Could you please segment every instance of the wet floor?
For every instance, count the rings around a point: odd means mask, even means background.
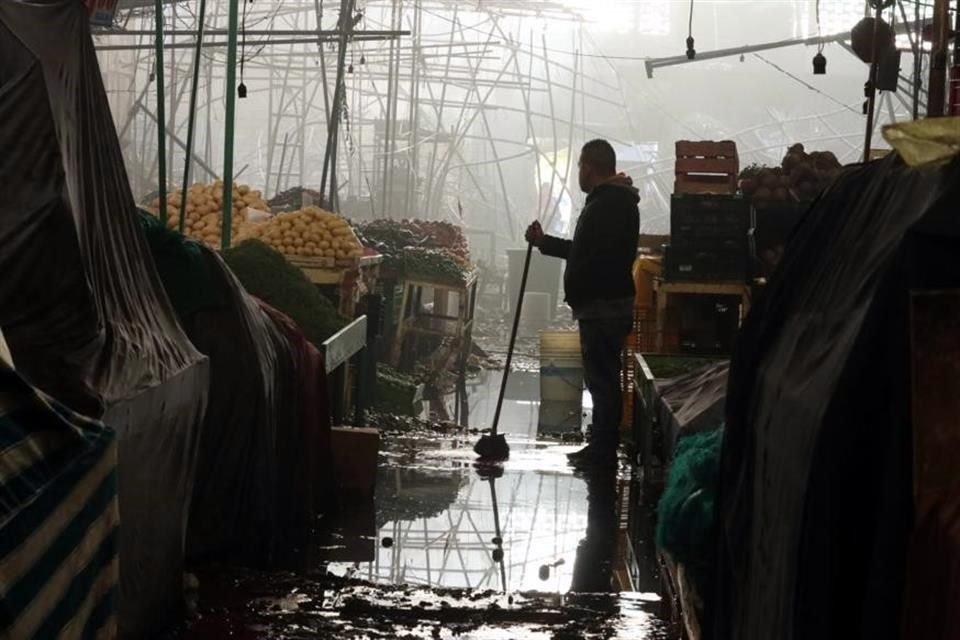
[[[501,420],[511,445],[511,457],[503,466],[478,468],[472,449],[477,435],[428,432],[383,434],[375,500],[350,502],[337,518],[325,523],[292,572],[256,572],[220,569],[201,571],[200,619],[184,637],[291,638],[459,638],[470,640],[618,638],[638,640],[676,637],[659,615],[665,607],[656,591],[655,567],[627,542],[625,502],[630,483],[626,470],[598,477],[579,477],[566,465],[566,454],[578,448],[556,436],[576,430],[582,418],[581,407],[541,407],[537,371],[522,364],[512,375]],[[468,384],[466,401],[447,400],[460,405],[465,419],[474,429],[489,426],[502,373],[483,372]]]

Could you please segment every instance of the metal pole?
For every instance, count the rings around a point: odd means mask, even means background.
[[[347,47],[349,34],[352,29],[352,16],[354,4],[354,0],[342,0],[338,28],[340,35],[336,80],[333,103],[328,124],[328,135],[320,189],[321,199],[332,206],[334,195],[334,181],[331,179],[331,188],[330,199],[326,198],[327,179],[331,171],[336,172],[336,155],[335,141],[338,135],[341,108],[344,90],[344,77]]]
[[[324,102],[324,108],[328,123],[331,114],[328,81],[325,60],[324,41],[321,35],[322,31],[322,23],[323,11],[319,0],[315,0],[315,8],[317,24],[317,42],[321,75],[321,81],[323,90]]]
[[[882,4],[876,8],[875,16],[874,31],[872,41],[872,50],[870,70],[867,91],[867,98],[868,106],[865,139],[863,155],[863,162],[869,162],[871,150],[874,124],[876,96],[876,86],[879,63],[878,45],[877,41],[879,29],[879,25],[882,14]]]
[[[922,82],[921,77],[922,35],[920,27],[920,6],[919,2],[915,2],[914,6],[915,12],[915,25],[917,29],[916,35],[911,31],[906,10],[904,6],[904,0],[897,0],[897,5],[900,11],[901,17],[909,39],[913,55],[914,71],[911,92],[913,96],[912,116],[915,121],[919,118],[919,83]]]
[[[422,39],[422,9],[420,0],[415,0],[414,7],[413,28],[414,35],[413,54],[413,62],[411,66],[411,92],[410,96],[409,131],[410,160],[406,178],[406,188],[404,210],[406,217],[417,217],[410,214],[413,207],[419,174],[419,114],[420,106],[419,102],[420,80],[420,47]]]
[[[281,192],[281,177],[283,173],[287,149],[288,147],[289,131],[286,131],[281,152],[279,167],[277,171],[274,193],[275,196]]]
[[[396,42],[391,42],[389,51],[387,89],[387,109],[384,122],[384,156],[382,186],[383,207],[385,211],[389,208],[390,188],[390,180],[392,165],[394,159],[392,154],[393,150],[392,139],[394,126],[396,118],[396,94],[399,90],[399,86],[395,82],[395,77],[399,72],[399,50]],[[391,7],[391,27],[397,23],[398,5],[399,0],[392,0]]]
[[[429,213],[433,206],[435,177],[437,156],[439,151],[439,135],[444,132],[443,115],[446,102],[448,83],[444,82],[441,87],[441,95],[439,107],[437,111],[437,124],[434,136],[425,190],[424,203],[425,217],[429,217]],[[450,41],[452,44],[455,35],[458,22],[458,14],[459,4],[455,4],[453,16],[451,22]],[[444,76],[448,75],[452,57],[452,55],[447,57],[445,64]]]
[[[934,39],[931,56],[928,102],[928,117],[943,117],[946,99],[946,79],[948,60],[949,0],[935,0],[933,21]]]
[[[184,232],[187,193],[189,185],[192,154],[193,154],[196,114],[196,109],[202,48],[203,33],[206,10],[206,0],[199,0],[197,47],[194,54],[192,83],[188,119],[188,126],[185,153],[185,160],[179,222],[178,227],[180,234]]]
[[[225,89],[226,95],[224,151],[223,190],[222,204],[223,208],[221,238],[221,249],[225,250],[231,246],[231,237],[233,206],[233,175],[236,96],[237,33],[238,29],[238,10],[239,0],[228,0],[228,36],[226,82]]]
[[[162,0],[155,0],[155,71],[157,102],[157,124],[158,136],[157,140],[158,158],[159,214],[161,222],[165,225],[167,221],[167,210],[166,137],[165,99],[164,78],[164,41],[163,4]]]
[[[179,102],[181,96],[178,90],[178,66],[176,46],[176,30],[178,17],[177,13],[178,9],[177,3],[173,3],[171,7],[173,28],[171,35],[171,49],[169,53],[170,85],[172,89],[170,97],[170,106],[169,121],[167,125],[167,129],[173,132],[177,132],[177,113]],[[167,157],[171,165],[175,167],[175,155],[174,142],[168,139]],[[171,170],[170,178],[171,182],[175,182],[174,171]]]
[[[960,88],[957,83],[960,83],[960,0],[957,1],[954,46],[953,65],[950,71],[949,80],[949,115],[954,116],[960,115]]]
[[[922,81],[923,41],[920,23],[921,10],[919,0],[915,4],[915,13],[917,33],[916,36],[917,46],[916,48],[917,52],[914,61],[914,76],[913,99],[913,116],[914,120],[919,119],[919,112],[920,94],[922,86]]]

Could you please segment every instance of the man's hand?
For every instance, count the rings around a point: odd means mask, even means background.
[[[545,234],[539,222],[535,220],[528,228],[525,235],[526,241],[536,247],[540,247]]]

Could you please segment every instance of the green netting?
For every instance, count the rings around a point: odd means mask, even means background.
[[[301,270],[291,264],[279,253],[257,240],[248,240],[233,248],[224,251],[222,255],[224,260],[248,292],[289,317],[299,326],[314,345],[319,345],[345,326],[335,307],[307,278]]]
[[[675,560],[687,566],[696,580],[711,564],[718,474],[724,429],[718,428],[712,430],[683,436],[678,442],[666,486],[658,507],[656,538],[657,545],[670,553]]]
[[[203,249],[199,244],[167,228],[155,216],[139,211],[139,220],[147,238],[150,249],[165,290],[175,310],[180,318],[186,318],[203,309],[219,308],[228,304],[225,292],[215,286],[202,255]]]

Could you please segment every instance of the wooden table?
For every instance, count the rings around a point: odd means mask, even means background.
[[[355,317],[356,304],[362,294],[366,291],[373,291],[379,276],[380,266],[383,261],[383,256],[377,255],[359,257],[356,266],[344,267],[319,267],[293,261],[313,284],[323,287],[335,287],[339,289],[339,313],[350,320]]]
[[[415,275],[407,277],[402,282],[403,292],[399,318],[397,322],[390,360],[394,367],[400,367],[405,341],[408,336],[428,335],[454,338],[460,352],[459,367],[464,370],[471,346],[472,336],[478,289],[478,274],[474,270],[461,282],[446,282]],[[432,313],[423,312],[421,301],[425,290],[432,291],[434,299],[434,308]],[[456,314],[447,312],[450,294],[456,294],[458,298]],[[434,320],[439,320],[445,326],[441,330],[428,325]],[[446,326],[452,324],[452,329]]]
[[[657,307],[656,320],[656,349],[658,353],[663,351],[663,338],[666,325],[666,314],[669,303],[670,295],[716,295],[741,297],[741,308],[740,319],[745,318],[749,311],[752,297],[752,288],[749,282],[723,282],[665,281],[661,279],[655,279],[655,286]]]

